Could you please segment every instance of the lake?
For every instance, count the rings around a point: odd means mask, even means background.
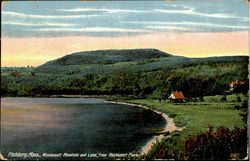
[[[153,136],[140,135],[142,132],[153,129],[160,129],[164,127],[166,123],[164,119],[159,115],[149,110],[132,106],[106,103],[104,99],[94,98],[33,98],[11,97],[1,98],[1,151],[4,156],[8,158],[23,158],[16,156],[9,157],[10,152],[17,153],[28,153],[32,152],[41,154],[46,153],[51,153],[55,154],[62,153],[77,153],[81,154],[86,153],[127,153],[135,151],[139,152],[142,146],[146,144]]]

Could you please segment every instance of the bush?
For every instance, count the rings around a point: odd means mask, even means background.
[[[200,134],[196,136],[193,136],[187,139],[183,148],[183,154],[182,158],[186,160],[226,160],[230,159],[230,154],[233,153],[240,153],[241,157],[245,157],[247,149],[247,128],[243,129],[235,128],[235,129],[231,131],[228,129],[224,127],[220,127],[214,132],[213,133],[213,129],[210,125],[206,133]]]
[[[240,96],[237,96],[237,102],[241,102],[241,100]]]
[[[13,72],[9,74],[14,77],[18,77],[21,76],[21,73],[17,72]]]
[[[244,100],[242,104],[241,109],[242,110],[240,115],[241,115],[242,120],[247,124],[248,114],[248,101],[246,100]]]
[[[31,77],[32,76],[35,76],[35,72],[30,72]]]
[[[153,160],[157,158],[166,159],[178,159],[178,155],[177,151],[173,148],[170,148],[166,145],[168,144],[168,140],[162,140],[160,141],[156,140],[158,141],[154,144],[153,145],[151,149],[147,155],[145,156],[145,160]]]
[[[223,102],[226,102],[227,100],[226,95],[223,95],[221,98],[222,103]]]

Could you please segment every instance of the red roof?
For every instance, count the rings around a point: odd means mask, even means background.
[[[243,85],[247,82],[242,82],[234,81],[236,82],[232,82],[229,84],[236,85]]]
[[[172,92],[173,96],[174,94],[175,99],[184,99],[184,94],[183,96],[182,92]]]

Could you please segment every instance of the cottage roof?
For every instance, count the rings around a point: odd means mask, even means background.
[[[184,99],[184,94],[183,96],[182,92],[172,92],[173,96],[174,94],[175,99]]]
[[[243,82],[233,81],[235,82],[231,82],[230,84],[235,85],[243,85],[247,82]]]

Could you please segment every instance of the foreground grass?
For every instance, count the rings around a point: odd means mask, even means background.
[[[157,100],[147,99],[136,99],[134,100],[128,100],[127,102],[142,104],[147,106],[155,110],[165,113],[174,118],[175,125],[186,128],[182,131],[176,131],[171,134],[171,139],[167,141],[167,145],[169,149],[174,149],[179,152],[181,152],[182,148],[187,137],[199,134],[206,131],[209,124],[215,128],[222,126],[231,129],[235,127],[244,128],[246,125],[240,116],[241,111],[228,108],[224,107],[231,104],[225,103],[216,103],[216,107],[221,106],[224,108],[212,108],[209,106],[202,106],[202,102],[199,107],[199,103],[191,104],[182,104],[162,103]]]

